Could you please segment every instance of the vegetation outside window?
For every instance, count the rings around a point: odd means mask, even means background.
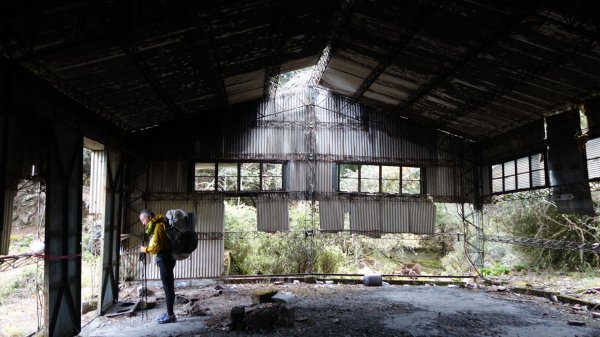
[[[339,190],[343,192],[359,192],[359,169],[360,165],[346,164],[339,164]]]
[[[211,191],[215,190],[215,163],[195,163],[195,191]]]
[[[217,163],[218,177],[218,191],[238,191],[237,181],[238,173],[237,167],[238,169],[238,163]]]
[[[402,193],[407,194],[421,194],[421,169],[416,167],[402,167]]]
[[[394,166],[381,166],[381,193],[389,193],[396,194],[400,193],[400,167]]]
[[[260,190],[260,163],[242,163],[240,169],[240,191],[256,191]]]
[[[260,163],[256,162],[246,163],[196,163],[194,177],[194,191],[201,191],[250,192],[269,191],[279,191],[283,190],[283,163]]]
[[[360,191],[367,193],[379,193],[379,165],[360,165]]]
[[[279,190],[283,190],[283,164],[279,163],[264,163],[262,169],[262,190],[269,191]]]
[[[421,168],[417,167],[409,167],[382,165],[339,164],[339,192],[385,193],[390,194],[422,194],[422,181]]]

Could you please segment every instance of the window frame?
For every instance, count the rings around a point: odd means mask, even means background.
[[[212,193],[237,194],[248,194],[266,192],[283,192],[286,188],[286,166],[287,162],[283,161],[270,161],[266,162],[262,161],[229,161],[224,160],[220,161],[194,161],[193,164],[192,191],[196,193]],[[258,189],[254,190],[243,189],[242,182],[242,168],[243,164],[259,164],[258,183]],[[202,190],[196,188],[197,184],[197,179],[200,177],[207,177],[196,175],[196,168],[198,164],[203,165],[214,165],[214,185],[212,189]],[[236,189],[226,190],[221,190],[219,182],[222,177],[228,177],[233,178],[233,176],[223,176],[219,175],[219,164],[235,165],[236,171],[235,177],[236,185]],[[281,165],[281,175],[277,176],[269,176],[268,178],[278,177],[280,180],[279,184],[281,188],[277,189],[267,189],[263,188],[265,178],[264,173],[264,166],[268,164]]]
[[[549,186],[548,179],[548,169],[546,157],[543,152],[536,152],[516,158],[489,165],[490,186],[489,186],[491,195],[497,195],[532,190],[547,188]],[[527,157],[527,171],[521,171],[518,162]],[[534,175],[539,172],[543,172],[542,184],[537,184]],[[533,161],[538,159],[541,156],[543,168],[534,168]],[[519,180],[523,175],[527,175],[527,186],[525,187],[520,186]],[[501,164],[500,171],[500,175],[496,176],[494,174],[494,167],[496,167]],[[515,187],[507,190],[507,179],[509,184],[511,177],[513,181],[511,185]],[[495,183],[496,181],[500,182],[501,190],[495,190]],[[512,166],[508,171],[506,166]]]
[[[335,185],[336,192],[343,193],[363,193],[370,194],[393,195],[406,195],[417,196],[424,195],[425,179],[425,169],[423,166],[403,165],[397,165],[385,163],[363,163],[339,162],[336,164],[337,174]],[[363,192],[363,166],[377,166],[377,192]],[[403,179],[403,168],[419,169],[419,180],[413,180]],[[355,178],[342,177],[343,165],[353,166],[357,166],[357,177]],[[390,167],[398,169],[398,179],[387,179],[383,177],[383,167]],[[419,193],[407,193],[403,192],[405,186],[404,182],[409,182],[418,181],[419,185]],[[383,181],[397,181],[398,185],[398,192],[383,192]],[[356,190],[342,190],[342,179],[356,179]],[[364,179],[375,180],[375,178],[370,177]]]

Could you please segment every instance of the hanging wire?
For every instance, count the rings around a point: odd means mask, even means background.
[[[573,251],[578,251],[600,253],[600,242],[594,243],[580,243],[569,241],[563,241],[551,240],[540,238],[531,238],[515,237],[503,236],[485,237],[484,235],[483,240],[493,242],[497,242],[539,248],[560,250]]]

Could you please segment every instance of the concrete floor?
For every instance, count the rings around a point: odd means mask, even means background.
[[[267,333],[264,336],[394,336],[458,336],[462,337],[489,336],[557,337],[561,336],[600,337],[600,321],[592,319],[590,314],[577,315],[569,311],[569,306],[553,304],[545,299],[521,296],[514,294],[461,289],[457,288],[414,286],[358,287],[350,293],[338,288],[327,298],[309,297],[299,298],[296,304],[296,317],[301,316],[307,319],[296,323],[294,327]],[[84,327],[80,336],[121,336],[125,337],[152,336],[262,336],[262,334],[207,330],[206,323],[207,317],[180,317],[177,323],[158,325],[153,319],[165,308],[157,308],[149,311],[148,320],[137,317],[121,318],[111,323],[111,319],[101,317]],[[585,326],[568,325],[572,320],[585,321]]]

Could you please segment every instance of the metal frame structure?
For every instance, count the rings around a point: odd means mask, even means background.
[[[83,137],[73,130],[59,125],[53,125],[48,136],[51,146],[48,156],[47,201],[47,217],[45,237],[45,272],[47,320],[45,324],[48,336],[61,336],[78,333],[81,328],[81,254],[82,192],[82,185],[81,181],[82,169]]]

